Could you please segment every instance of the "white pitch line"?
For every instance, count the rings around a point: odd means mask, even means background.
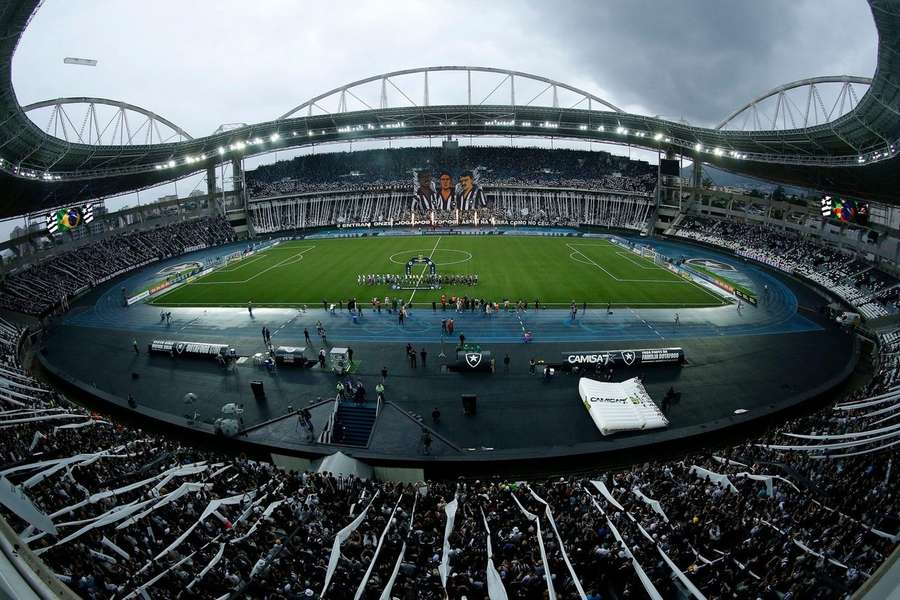
[[[666,270],[654,263],[650,263],[645,258],[645,260],[650,266],[645,265],[638,262],[633,259],[634,253],[626,251],[622,251],[614,253],[621,258],[622,258],[640,268],[646,270]]]
[[[691,303],[679,302],[625,302],[614,302],[611,307],[622,308],[637,306],[652,308],[657,307],[704,307],[715,308],[722,307],[721,302],[717,305],[695,302]],[[222,307],[235,307],[246,308],[246,303],[193,302],[165,302],[159,306],[175,306],[194,307],[199,306]],[[313,305],[322,300],[311,299],[304,301],[300,300],[292,302],[267,302],[253,305],[261,308],[274,306],[295,307],[305,304]],[[542,302],[541,307],[570,307],[570,302]],[[592,301],[588,303],[589,307],[607,307],[607,301]],[[160,295],[157,299],[164,297]]]
[[[414,289],[411,295],[408,303],[411,304],[417,290],[419,284],[428,266],[427,264],[423,266],[422,271],[417,280],[416,285],[416,289]],[[429,255],[429,259],[433,259],[433,254],[442,238],[442,236],[439,236],[436,242]]]
[[[243,260],[238,261],[234,261],[234,265],[230,267],[227,265],[222,267],[217,270],[217,272],[224,273],[229,273],[234,272],[261,260],[264,260],[266,257],[261,254],[259,254],[245,261]]]
[[[583,257],[591,264],[599,269],[608,275],[608,276],[617,281],[621,281],[619,279],[600,265],[587,256],[582,252],[573,246],[572,244],[566,243],[566,246],[570,248],[574,252],[581,255]]]
[[[298,257],[302,258],[305,253],[315,248],[317,246],[311,246],[282,260],[275,264],[263,270],[244,280],[236,281],[195,281],[188,285],[208,285],[231,284],[244,284],[262,275],[271,270],[279,267]]]
[[[596,267],[601,270],[614,280],[618,282],[641,283],[685,283],[679,278],[674,278],[670,280],[642,279],[625,279],[617,277],[579,250],[574,245],[567,243],[566,245],[575,253],[580,255],[588,261],[588,263]]]

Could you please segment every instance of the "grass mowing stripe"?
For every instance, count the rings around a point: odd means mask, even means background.
[[[359,274],[402,274],[406,261],[399,258],[423,254],[433,259],[438,274],[479,274],[479,282],[476,286],[446,285],[437,290],[418,289],[412,299],[431,304],[442,296],[463,295],[501,302],[506,299],[532,302],[537,299],[545,306],[567,306],[572,301],[602,306],[610,302],[617,306],[656,307],[719,306],[724,302],[701,286],[681,279],[656,265],[665,275],[640,264],[644,259],[636,256],[628,261],[617,255],[623,248],[609,243],[579,245],[573,238],[504,235],[505,236],[441,236],[436,245],[423,236],[371,237],[328,239],[315,239],[314,253],[309,240],[284,243],[277,247],[278,252],[264,251],[259,261],[248,262],[238,272],[213,272],[201,280],[184,285],[152,300],[153,304],[177,306],[245,306],[249,299],[257,306],[286,306],[317,305],[323,300],[336,301],[354,298],[366,303],[373,298],[396,297],[399,292],[385,285],[358,285]],[[228,281],[228,285],[205,285]]]

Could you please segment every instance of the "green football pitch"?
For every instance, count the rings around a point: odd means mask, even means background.
[[[599,238],[488,236],[426,236],[307,240],[284,242],[260,253],[229,263],[205,276],[154,298],[151,303],[164,306],[246,306],[249,300],[256,306],[320,306],[323,300],[336,302],[354,298],[365,303],[388,296],[423,305],[439,299],[442,294],[475,297],[497,302],[522,300],[532,303],[536,298],[545,306],[567,306],[573,301],[594,306],[669,307],[722,306],[723,298],[693,282],[688,281],[622,247]],[[360,274],[403,274],[408,259],[421,255],[432,258],[439,274],[478,274],[479,282],[476,286],[446,285],[440,290],[393,290],[385,285],[360,285],[357,279]],[[425,273],[426,265],[416,264],[411,272],[416,276]]]

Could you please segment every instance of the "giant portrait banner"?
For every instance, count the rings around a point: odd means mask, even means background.
[[[413,184],[413,193],[410,207],[412,212],[424,215],[461,211],[465,212],[489,209],[487,199],[481,184],[480,169],[459,171],[456,177],[450,169],[439,169],[436,176],[430,169],[421,169],[416,172]]]

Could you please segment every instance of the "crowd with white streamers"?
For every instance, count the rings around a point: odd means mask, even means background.
[[[621,192],[631,192],[647,194],[653,190],[657,180],[656,174],[648,174],[636,177],[605,175],[591,178],[577,177],[550,177],[538,175],[526,175],[491,178],[483,182],[484,186],[511,188],[519,187],[530,188],[555,188]],[[248,180],[248,191],[252,198],[259,199],[288,195],[319,194],[337,192],[360,192],[373,193],[397,190],[404,192],[407,196],[407,204],[411,204],[412,183],[407,179],[385,180],[378,178],[369,182],[349,181],[310,182],[299,179],[284,179],[272,182]]]
[[[149,229],[114,235],[90,242],[71,250],[53,255],[7,275],[0,283],[0,307],[22,313],[43,316],[60,307],[64,308],[73,297],[117,276],[156,261],[182,254],[187,251],[227,243],[234,239],[233,230],[223,218],[202,218]]]
[[[17,351],[24,330],[0,319],[0,494],[3,515],[25,544],[62,580],[84,598],[257,598],[270,600],[337,599],[466,599],[733,598],[842,598],[860,586],[895,548],[900,528],[897,476],[890,447],[900,439],[899,330],[882,334],[871,382],[848,397],[725,450],[583,477],[569,476],[529,482],[457,480],[394,484],[328,474],[284,472],[272,465],[200,449],[128,426],[75,406],[29,374],[19,362]]]
[[[649,193],[657,183],[656,167],[645,162],[595,151],[554,150],[538,148],[494,147],[468,146],[450,152],[439,148],[407,148],[329,153],[303,156],[262,166],[246,174],[247,190],[251,198],[265,198],[279,195],[347,191],[375,192],[395,189],[407,191],[410,201],[416,173],[423,170],[431,172],[435,182],[442,171],[448,171],[455,183],[462,172],[471,171],[477,173],[483,186],[508,186],[568,188]]]
[[[577,227],[581,224],[644,230],[654,207],[651,197],[581,190],[526,188],[506,188],[487,191],[487,207],[475,210],[427,211],[412,211],[410,189],[396,188],[352,192],[343,191],[318,198],[291,197],[253,202],[249,207],[249,214],[255,230],[261,233],[318,227],[351,227],[388,226],[433,227],[516,225]]]
[[[689,216],[680,223],[674,235],[731,249],[739,255],[756,260],[787,272],[801,275],[832,291],[857,309],[864,317],[872,319],[897,313],[900,309],[900,281],[848,251],[825,245],[817,238],[765,225]]]

